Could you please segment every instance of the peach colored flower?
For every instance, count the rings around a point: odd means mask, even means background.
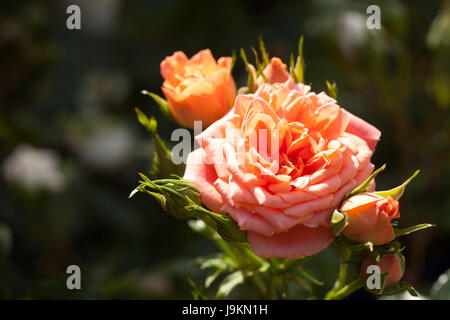
[[[283,63],[282,60],[276,57],[273,57],[270,61],[270,62],[266,67],[263,72],[268,82],[269,83],[273,84],[274,83],[282,83],[288,80],[290,77],[286,64]],[[264,81],[262,77],[259,77],[258,81],[258,85],[263,85]]]
[[[261,84],[255,94],[238,95],[232,110],[196,138],[201,147],[189,154],[184,178],[195,183],[201,192],[203,203],[212,211],[230,214],[242,229],[247,231],[248,240],[256,254],[262,257],[276,257],[297,258],[314,254],[326,248],[334,237],[330,227],[331,213],[339,205],[346,193],[356,187],[370,175],[374,167],[370,162],[374,147],[381,133],[374,127],[339,107],[335,100],[323,93],[318,94],[311,92],[309,85],[297,84],[289,77],[285,83]]]
[[[389,287],[399,282],[403,276],[404,272],[404,267],[400,260],[399,256],[396,254],[391,255],[387,255],[383,256],[379,263],[377,264],[374,258],[368,257],[362,262],[360,272],[363,277],[367,276],[367,267],[371,265],[377,265],[380,267],[381,274],[387,273],[384,282],[384,288]]]
[[[210,50],[206,49],[199,52],[190,59],[181,51],[176,52],[171,56],[164,59],[161,64],[161,74],[165,80],[162,87],[162,90],[168,102],[169,107],[176,121],[184,127],[193,128],[193,121],[202,121],[204,128],[208,126],[226,114],[232,106],[236,95],[236,87],[231,72],[231,57],[222,57],[216,62]]]
[[[376,245],[381,245],[391,241],[395,238],[394,231],[390,221],[400,217],[399,210],[399,202],[390,197],[385,198],[372,193],[363,193],[352,197],[345,201],[339,210],[347,213],[347,220],[348,224],[341,233],[351,240],[359,242],[371,242]]]

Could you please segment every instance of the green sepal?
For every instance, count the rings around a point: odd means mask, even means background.
[[[217,229],[218,233],[227,241],[246,242],[247,240],[247,235],[245,231],[241,230],[237,224],[230,215],[219,215],[219,217],[216,217]]]
[[[138,121],[151,133],[152,137],[155,147],[156,151],[154,155],[152,166],[152,175],[158,178],[167,178],[173,175],[182,175],[182,166],[174,164],[172,160],[172,156],[171,152],[167,147],[164,141],[160,137],[157,131],[157,122],[154,117],[148,118],[140,109],[136,108],[135,109]]]
[[[232,54],[232,59],[230,69],[230,73],[232,72],[235,66],[237,58],[235,49],[233,49]]]
[[[185,210],[191,213],[195,216],[203,220],[207,224],[217,231],[226,241],[247,242],[247,236],[245,231],[241,230],[234,220],[228,215],[224,215],[218,214],[207,209],[197,203],[193,202],[188,198],[189,204],[185,206]]]
[[[379,263],[384,255],[392,255],[401,253],[404,249],[405,248],[401,246],[400,242],[394,240],[390,242],[383,245],[375,246],[373,251],[369,255],[373,257],[376,261],[376,263]]]
[[[394,228],[395,238],[396,238],[413,233],[417,231],[433,227],[434,227],[437,225],[424,223],[425,224],[420,224],[413,226],[401,229],[398,229]]]
[[[386,164],[384,164],[384,165],[375,171],[364,181],[357,187],[351,191],[347,193],[344,199],[344,201],[353,196],[359,193],[365,192],[368,191],[369,183],[376,177],[378,173],[382,171],[386,168]]]
[[[328,91],[330,96],[336,100],[337,100],[337,94],[338,90],[337,87],[336,82],[331,83],[327,80],[326,79],[326,83]]]
[[[137,192],[143,192],[148,194],[155,198],[160,204],[163,209],[172,216],[177,219],[189,219],[196,218],[197,216],[184,208],[188,205],[191,205],[192,203],[201,204],[201,196],[197,187],[188,181],[180,179],[164,179],[151,181],[148,177],[140,173],[140,175],[143,180],[137,188],[131,192],[130,197],[131,197]]]
[[[293,53],[290,54],[289,65],[289,72],[292,79],[294,79],[295,83],[296,81],[297,83],[296,78],[294,71],[295,68],[294,55]]]
[[[293,74],[294,76],[294,81],[300,83],[304,83],[304,68],[303,47],[303,42],[304,38],[302,34],[299,40],[298,49],[298,54]]]
[[[263,39],[262,35],[260,33],[259,40],[259,45],[263,60],[263,67],[267,66],[270,62],[269,61],[269,55],[267,51],[266,50]]]
[[[141,90],[141,92],[142,94],[150,96],[157,104],[161,112],[169,119],[176,122],[171,112],[168,104],[166,100],[158,95],[154,93],[150,92],[146,90]]]
[[[416,170],[413,175],[404,182],[404,183],[397,187],[389,190],[383,191],[378,191],[374,193],[376,194],[383,197],[387,197],[389,196],[396,200],[399,200],[401,196],[402,196],[407,185],[419,174],[420,170]]]
[[[399,259],[402,272],[404,274],[406,267],[406,263],[404,255],[400,252],[403,250],[401,250],[396,253]]]
[[[395,295],[400,294],[406,291],[412,296],[416,297],[420,296],[419,295],[415,289],[411,285],[404,281],[401,281],[389,287],[384,289],[382,293],[382,294],[386,296],[391,295]]]
[[[268,84],[268,80],[263,71],[264,71],[265,65],[264,67],[264,62],[262,63],[260,62],[258,54],[255,48],[251,47],[251,49],[255,57],[256,69],[257,76],[261,76],[264,82]]]
[[[243,48],[240,49],[241,58],[243,59],[245,66],[245,68],[248,74],[248,79],[247,83],[248,93],[253,93],[256,91],[256,87],[257,75],[255,67],[249,63],[247,57]]]
[[[343,238],[340,244],[353,251],[359,252],[357,251],[363,251],[374,252],[374,248],[375,248],[374,244],[372,242],[358,243],[355,244],[349,240],[345,238],[345,241]]]
[[[332,215],[331,222],[332,229],[335,235],[335,236],[339,236],[342,231],[348,224],[347,219],[347,215],[345,212],[341,212],[336,209],[335,209]]]

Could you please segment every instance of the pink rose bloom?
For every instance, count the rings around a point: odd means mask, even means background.
[[[327,247],[334,237],[330,225],[331,213],[338,207],[346,193],[364,181],[372,172],[374,167],[370,160],[380,133],[377,129],[338,106],[335,101],[323,92],[319,94],[310,91],[309,86],[293,82],[289,76],[284,83],[277,83],[269,74],[280,76],[279,72],[267,73],[269,83],[261,84],[255,94],[238,95],[233,107],[227,115],[214,123],[196,138],[201,147],[188,155],[185,178],[198,186],[205,206],[214,212],[230,214],[242,230],[246,230],[248,240],[257,256],[296,258],[315,254]],[[270,64],[280,72],[278,61]]]

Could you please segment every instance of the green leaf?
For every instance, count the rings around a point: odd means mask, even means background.
[[[142,94],[150,96],[157,104],[161,112],[169,119],[173,121],[175,121],[173,116],[168,105],[167,101],[158,95],[153,93],[146,90],[142,90],[141,92]]]
[[[332,230],[337,237],[348,224],[347,219],[347,215],[345,212],[341,212],[336,209],[335,209],[332,216],[331,222]]]
[[[399,283],[403,284],[403,285],[408,292],[411,296],[418,297],[420,296],[413,286],[412,286],[409,284],[405,282],[402,281]]]
[[[337,86],[335,82],[332,83],[332,84],[327,80],[326,79],[326,84],[328,89],[329,95],[336,100],[337,100]]]
[[[395,238],[410,234],[417,231],[433,227],[435,227],[435,225],[431,224],[423,223],[425,224],[420,224],[406,228],[400,229],[394,229],[395,234]]]
[[[298,46],[298,55],[294,69],[295,81],[300,83],[304,83],[304,67],[303,48],[303,41],[304,39],[303,34],[300,38]]]
[[[412,296],[417,297],[419,297],[419,295],[413,286],[404,281],[400,281],[400,282],[387,288],[383,290],[382,294],[386,296],[393,295],[397,295],[402,293],[406,291]]]
[[[300,276],[296,274],[292,274],[287,278],[291,279],[297,283],[302,287],[307,290],[310,295],[313,295],[313,289],[310,283]]]
[[[229,295],[236,286],[243,283],[244,281],[244,273],[240,270],[239,270],[230,274],[226,277],[224,278],[219,287],[216,295],[216,299],[223,299]]]
[[[389,196],[395,199],[395,200],[399,200],[401,196],[402,196],[407,185],[419,174],[420,170],[416,170],[413,175],[409,178],[401,185],[395,188],[389,190],[383,191],[378,191],[374,193],[380,196],[385,197]]]
[[[432,299],[439,300],[450,300],[450,269],[441,275],[440,275],[436,282],[434,283],[430,292],[430,295]]]
[[[372,175],[370,176],[356,188],[346,194],[344,201],[349,198],[361,192],[366,192],[369,184],[378,174],[378,173],[382,171],[386,168],[386,164],[384,164],[384,165],[372,173]]]

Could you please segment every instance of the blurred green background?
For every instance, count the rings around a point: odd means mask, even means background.
[[[108,0],[63,1],[1,0],[0,10],[0,295],[5,298],[80,298],[87,299],[134,298],[190,298],[187,276],[200,283],[206,274],[194,262],[195,257],[217,251],[213,244],[190,230],[185,222],[175,220],[163,214],[157,202],[143,194],[127,199],[129,193],[137,184],[137,172],[146,172],[150,167],[154,148],[150,137],[135,119],[134,106],[156,117],[162,137],[168,142],[175,125],[164,119],[154,102],[139,93],[142,88],[161,94],[160,61],[178,49],[190,56],[203,48],[211,48],[216,58],[231,55],[232,49],[257,47],[259,34],[263,35],[269,53],[287,62],[291,51],[295,53],[299,35],[305,36],[306,82],[311,82],[314,91],[326,90],[325,80],[336,81],[340,105],[378,127],[383,134],[373,159],[376,167],[388,162],[388,168],[376,180],[379,189],[397,186],[418,167],[423,171],[408,188],[401,202],[400,227],[425,222],[437,224],[437,228],[416,233],[401,240],[406,247],[407,270],[404,278],[425,295],[434,281],[450,267],[450,43],[450,5],[448,1],[276,1],[180,1]],[[330,286],[337,273],[336,252],[330,247],[306,265],[308,270]],[[72,264],[80,265],[82,275],[82,290],[66,290],[66,267]],[[81,30],[68,31],[66,9],[71,3],[81,6]],[[381,7],[382,30],[368,30],[366,9],[372,3]],[[247,81],[243,63],[239,60],[233,74],[239,87]],[[233,293],[232,298],[251,297],[243,286]],[[305,298],[303,290],[294,288],[293,298]],[[370,298],[360,291],[353,298]]]

